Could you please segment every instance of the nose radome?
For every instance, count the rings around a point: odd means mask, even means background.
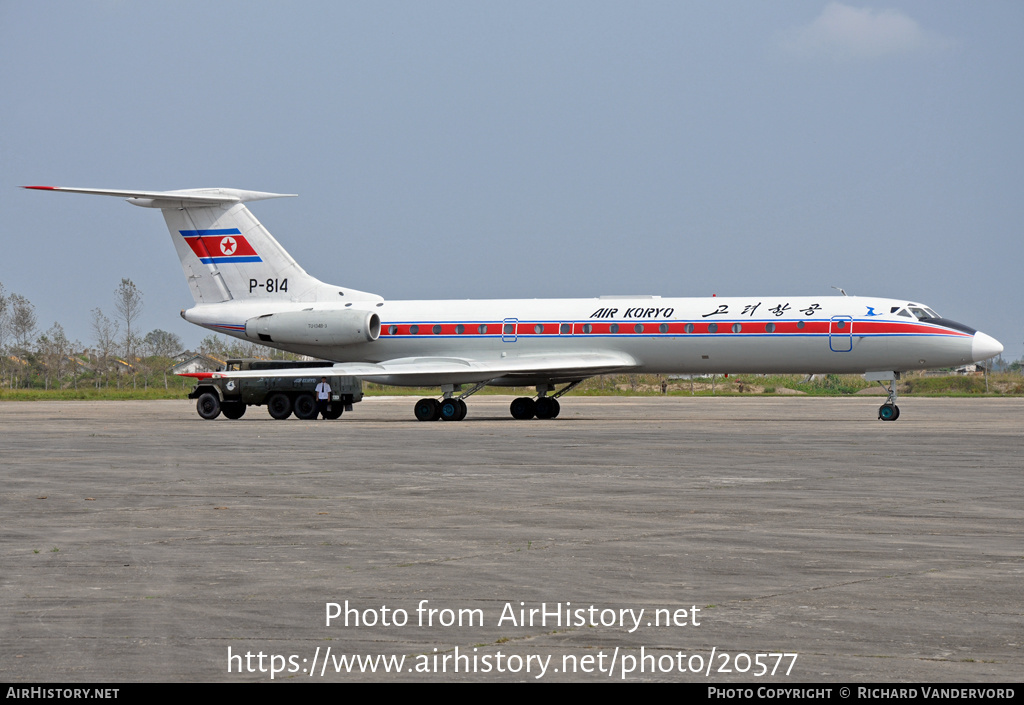
[[[972,359],[977,362],[988,359],[997,355],[1003,351],[1003,346],[999,341],[988,335],[979,331],[974,334],[972,346]]]

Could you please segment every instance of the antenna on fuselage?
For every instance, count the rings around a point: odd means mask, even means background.
[[[839,291],[840,291],[843,296],[848,296],[845,291],[845,290],[839,287],[834,286],[830,287]]]

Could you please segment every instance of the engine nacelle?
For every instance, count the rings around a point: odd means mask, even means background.
[[[341,346],[374,341],[379,337],[381,325],[379,316],[372,311],[349,310],[308,310],[268,314],[247,320],[245,328],[246,336],[254,340],[283,344]]]

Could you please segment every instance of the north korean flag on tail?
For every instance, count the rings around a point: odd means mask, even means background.
[[[260,257],[236,227],[227,229],[181,230],[179,232],[199,259],[206,264],[263,262]]]

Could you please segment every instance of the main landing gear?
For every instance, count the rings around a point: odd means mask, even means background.
[[[461,385],[442,385],[443,398],[439,400],[431,398],[424,398],[417,401],[414,407],[414,415],[418,421],[460,421],[467,416],[467,406],[464,400],[484,387],[490,380],[475,385],[467,391],[455,396],[455,392],[461,390]],[[513,400],[510,406],[511,415],[516,419],[527,420],[535,417],[541,419],[553,419],[559,415],[560,409],[558,398],[577,386],[583,380],[577,380],[567,385],[560,390],[549,396],[548,392],[554,391],[554,386],[545,384],[537,386],[538,395],[536,399],[528,397],[520,397]]]
[[[466,404],[461,398],[449,397],[439,401],[432,398],[425,398],[418,401],[414,408],[414,414],[419,421],[434,421],[438,420],[457,421],[464,419],[468,409]]]
[[[560,411],[560,405],[557,398],[542,396],[535,400],[528,397],[515,398],[510,405],[510,412],[513,418],[520,420],[528,420],[533,418],[546,419],[556,418]]]
[[[895,403],[898,395],[897,390],[897,386],[900,376],[900,372],[894,372],[891,378],[888,378],[889,386],[885,385],[882,380],[875,380],[886,390],[888,395],[885,403],[879,407],[878,418],[884,421],[894,421],[898,419],[900,415],[900,409]]]
[[[455,392],[461,390],[461,385],[442,385],[443,398],[439,400],[431,398],[420,399],[414,406],[414,416],[421,421],[434,421],[438,420],[451,421],[461,421],[466,417],[468,409],[464,400],[484,387],[489,380],[479,383],[457,397],[453,396]]]
[[[528,420],[535,417],[539,419],[554,419],[559,415],[560,409],[558,398],[577,386],[583,380],[578,380],[569,384],[551,396],[547,396],[547,392],[555,390],[552,385],[537,385],[538,397],[534,399],[527,397],[516,398],[510,405],[510,413],[516,420]]]

